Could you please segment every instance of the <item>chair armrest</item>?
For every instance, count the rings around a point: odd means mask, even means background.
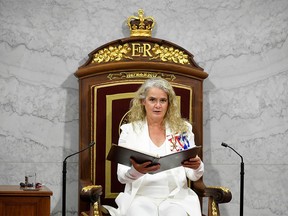
[[[80,183],[81,190],[80,193],[80,199],[90,204],[90,211],[88,212],[81,212],[81,215],[86,216],[106,216],[110,215],[108,211],[102,206],[100,201],[100,197],[102,194],[102,186],[100,185],[93,185],[90,182],[81,180]]]
[[[203,183],[202,179],[199,180],[193,183],[194,188],[193,189],[197,194],[199,197],[200,198],[208,197],[208,216],[220,216],[220,212],[218,204],[223,203],[228,203],[232,199],[232,195],[229,189],[224,187],[217,187],[211,186],[213,187],[208,187]]]
[[[221,187],[209,186],[210,187],[206,187],[204,191],[205,191],[204,194],[205,197],[213,197],[214,201],[218,203],[227,203],[231,201],[232,197],[232,195],[229,189],[225,187]]]
[[[230,202],[232,198],[232,194],[228,188],[219,186],[211,186],[207,187],[203,182],[202,179],[195,182],[194,183],[194,190],[200,198],[201,197],[212,197],[216,203],[226,203]]]
[[[90,185],[82,188],[80,194],[81,199],[85,201],[94,203],[99,201],[102,194],[102,186],[100,185]]]

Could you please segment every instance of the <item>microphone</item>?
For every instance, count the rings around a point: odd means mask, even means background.
[[[66,214],[66,181],[67,165],[67,159],[70,157],[80,153],[86,150],[91,148],[92,147],[96,144],[94,141],[91,141],[89,145],[85,148],[79,151],[69,155],[66,157],[65,158],[63,162],[63,169],[62,171],[63,175],[62,182],[63,180],[62,185],[63,183],[62,192],[62,216],[65,216]]]
[[[227,144],[223,142],[222,142],[221,146],[227,147],[233,150],[236,154],[240,156],[241,160],[241,165],[240,169],[241,167],[240,176],[241,176],[240,183],[240,216],[243,216],[243,206],[244,190],[244,166],[243,157],[233,148]]]
[[[223,142],[222,142],[221,146],[222,144],[222,146],[227,147],[233,150],[236,154],[240,156],[241,160],[242,163],[243,161],[243,157],[233,148],[227,144]]]

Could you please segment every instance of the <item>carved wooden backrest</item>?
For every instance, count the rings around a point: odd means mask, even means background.
[[[170,42],[154,38],[144,37],[131,37],[110,42],[98,48],[89,54],[89,58],[85,64],[79,68],[75,74],[79,80],[80,114],[80,139],[79,148],[83,150],[91,141],[95,141],[96,145],[89,151],[81,153],[79,161],[79,178],[83,180],[89,180],[94,184],[103,186],[103,197],[102,204],[114,205],[114,199],[119,192],[123,191],[124,186],[118,182],[116,174],[116,164],[106,160],[106,158],[112,143],[118,143],[119,133],[119,127],[125,120],[125,116],[129,108],[131,99],[136,91],[145,79],[158,76],[166,79],[172,84],[179,99],[182,116],[192,122],[196,145],[203,145],[202,139],[203,139],[202,119],[203,113],[202,103],[203,95],[203,81],[208,75],[193,60],[193,55],[184,49]],[[85,203],[80,200],[79,212],[88,208]],[[202,159],[202,151],[200,156]]]

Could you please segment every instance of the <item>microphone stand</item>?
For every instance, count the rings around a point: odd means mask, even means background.
[[[62,174],[63,172],[62,179],[63,182],[61,183],[63,184],[62,189],[62,216],[65,216],[66,214],[66,178],[67,168],[67,164],[66,160],[70,157],[80,153],[90,148],[95,145],[95,142],[93,141],[88,145],[89,146],[77,152],[67,156],[64,160],[63,163],[63,167]]]
[[[241,160],[241,164],[240,169],[241,167],[240,176],[240,216],[243,216],[243,207],[244,191],[244,166],[243,157],[233,148],[227,144],[223,142],[222,142],[221,146],[227,147],[233,150],[236,154],[240,156]]]

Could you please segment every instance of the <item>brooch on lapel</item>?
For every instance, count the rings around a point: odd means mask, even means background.
[[[168,140],[170,143],[170,150],[173,152],[178,152],[189,148],[190,146],[190,144],[187,137],[188,137],[187,133],[185,131],[184,133],[172,135],[167,135]]]

